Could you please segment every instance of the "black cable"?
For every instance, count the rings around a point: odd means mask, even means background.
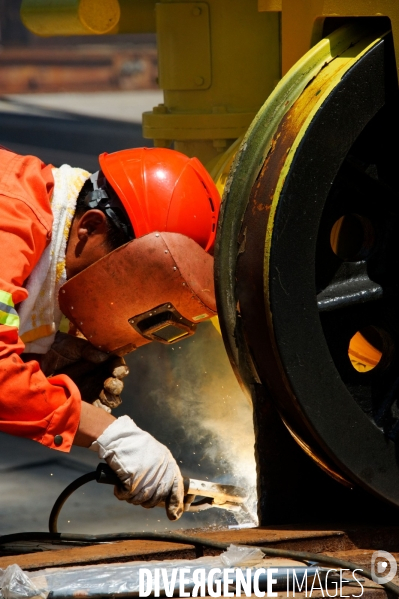
[[[141,533],[137,532],[95,535],[88,535],[64,533],[44,533],[31,532],[6,535],[0,537],[0,546],[9,543],[17,541],[55,541],[60,543],[83,542],[90,544],[105,543],[125,540],[146,540],[161,541],[206,547],[211,549],[226,550],[231,543],[217,542],[208,539],[175,533]],[[371,572],[354,563],[334,557],[327,556],[322,554],[264,547],[259,547],[265,555],[294,559],[306,562],[310,561],[353,571],[361,570],[363,576],[373,581]],[[380,585],[399,597],[399,587],[391,582]],[[240,544],[240,546],[258,547],[256,545]]]
[[[96,480],[97,476],[97,470],[83,475],[77,479],[67,486],[59,496],[54,504],[50,514],[49,521],[49,529],[50,533],[57,533],[58,531],[57,527],[59,514],[64,504],[71,494],[75,491],[80,487],[89,482]]]
[[[52,508],[49,519],[49,533],[58,533],[58,518],[63,505],[72,493],[85,484],[94,480],[99,483],[111,485],[116,485],[120,484],[120,481],[112,469],[106,463],[98,463],[97,470],[83,475],[66,487],[57,499]]]

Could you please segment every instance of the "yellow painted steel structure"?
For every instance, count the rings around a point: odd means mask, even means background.
[[[372,17],[377,18],[386,17],[390,19],[395,45],[396,61],[399,66],[398,54],[399,50],[399,3],[395,0],[258,0],[258,9],[262,12],[276,12],[281,15],[282,72],[283,75],[314,45],[323,37],[323,26],[327,18]]]
[[[159,83],[164,92],[164,103],[143,117],[143,131],[145,137],[153,139],[156,146],[169,146],[172,142],[175,148],[191,156],[195,155],[208,165],[213,160],[217,161],[221,154],[239,137],[244,134],[257,112],[280,78],[280,60],[279,15],[258,12],[256,0],[212,0],[207,2],[161,2],[156,4],[157,33],[159,56]]]
[[[146,138],[153,140],[156,146],[165,147],[171,146],[191,156],[197,156],[211,168],[219,161],[221,155],[238,138],[244,134],[257,112],[280,78],[280,38],[279,15],[275,13],[258,13],[257,0],[209,0],[205,2],[134,0],[119,0],[120,12],[117,22],[106,28],[103,22],[107,20],[106,14],[113,13],[115,0],[23,0],[21,14],[24,24],[32,31],[40,35],[63,35],[140,32],[156,31],[159,55],[159,83],[164,92],[164,102],[143,116],[143,131]],[[103,13],[103,21],[98,25],[99,13]]]
[[[143,134],[158,147],[172,147],[190,156],[198,156],[215,176],[219,176],[231,162],[231,145],[245,133],[257,112],[274,88],[277,82],[307,51],[321,40],[325,31],[326,19],[340,19],[334,26],[339,27],[345,19],[356,17],[389,17],[395,40],[399,39],[399,2],[395,0],[211,0],[197,2],[182,0],[33,0],[23,0],[21,11],[22,20],[29,29],[39,35],[60,35],[156,32],[159,55],[159,83],[164,92],[164,102],[143,115]]]

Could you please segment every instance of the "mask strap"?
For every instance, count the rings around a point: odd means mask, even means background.
[[[84,201],[86,206],[91,209],[101,209],[110,219],[114,223],[118,229],[122,231],[129,241],[135,238],[131,226],[128,225],[119,218],[114,209],[121,211],[121,208],[113,198],[109,196],[105,188],[98,185],[100,171],[97,171],[90,176],[90,180],[93,185],[93,191],[87,194]],[[103,176],[104,183],[106,181]]]

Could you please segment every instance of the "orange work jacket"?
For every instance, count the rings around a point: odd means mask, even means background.
[[[25,350],[18,333],[19,318],[15,307],[29,295],[23,284],[39,260],[51,238],[53,218],[50,203],[50,199],[54,185],[51,165],[45,165],[36,157],[18,155],[0,148],[0,431],[32,439],[52,448],[67,452],[71,447],[80,419],[81,398],[78,388],[65,374],[46,378],[37,361],[23,362],[19,355]]]

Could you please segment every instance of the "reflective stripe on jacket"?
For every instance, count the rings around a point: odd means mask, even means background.
[[[51,238],[52,216],[49,200],[54,184],[50,165],[46,166],[38,158],[31,156],[20,156],[0,148],[0,431],[36,440],[47,446],[63,451],[69,451],[79,423],[80,413],[80,394],[74,383],[64,374],[47,379],[40,369],[38,362],[32,361],[24,363],[20,357],[25,346],[18,335],[19,320],[15,307],[28,296],[24,283],[35,266]],[[55,435],[61,435],[63,441],[60,447],[54,444]]]
[[[19,317],[17,312],[15,309],[11,294],[0,290],[0,324],[3,324],[11,326],[19,327]]]

